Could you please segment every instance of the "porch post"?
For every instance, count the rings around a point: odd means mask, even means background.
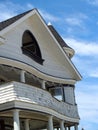
[[[76,124],[75,123],[74,130],[78,130],[78,124]]]
[[[20,130],[20,126],[19,115],[19,110],[15,109],[13,112],[13,120],[14,130]]]
[[[25,71],[23,70],[21,70],[20,79],[21,82],[25,83]]]
[[[68,130],[71,130],[70,126],[69,125]]]
[[[46,89],[45,82],[47,81],[43,80],[42,81],[42,88],[45,89]]]
[[[49,116],[48,119],[48,130],[53,130],[53,116]]]
[[[25,130],[30,130],[29,127],[29,119],[26,119],[25,122]]]
[[[64,127],[66,129],[64,130],[68,130],[67,129],[66,123]]]
[[[60,122],[60,130],[65,130],[64,125],[64,121],[62,119]]]

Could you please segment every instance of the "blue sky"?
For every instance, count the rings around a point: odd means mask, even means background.
[[[23,12],[33,8],[37,8],[47,23],[51,22],[53,25],[68,44],[69,45],[76,51],[76,53],[72,60],[75,65],[78,69],[83,77],[82,81],[76,84],[76,98],[78,105],[81,120],[80,121],[79,130],[81,130],[82,126],[85,130],[98,130],[98,101],[97,103],[98,95],[98,0],[54,0],[56,1],[50,0],[0,0],[0,21],[4,20],[8,18]]]

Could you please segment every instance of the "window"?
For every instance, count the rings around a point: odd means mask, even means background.
[[[42,58],[40,49],[36,40],[32,33],[30,31],[26,30],[23,35],[22,44],[22,48],[23,54],[27,55],[28,56],[37,62],[41,64],[43,64],[43,60],[44,61]]]
[[[52,96],[61,101],[63,101],[63,95],[62,88],[60,87],[56,87],[58,88],[50,88],[49,90]]]

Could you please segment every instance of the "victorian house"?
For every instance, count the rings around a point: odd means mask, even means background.
[[[74,128],[74,130],[78,130],[79,116],[77,106],[75,99],[75,85],[77,81],[81,80],[81,76],[73,64],[71,60],[74,54],[74,50],[65,43],[64,41],[52,25],[47,25],[40,14],[37,10],[38,9],[34,9],[18,15],[0,23],[0,130],[55,130],[70,130]]]

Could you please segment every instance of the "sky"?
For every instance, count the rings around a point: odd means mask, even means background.
[[[81,81],[76,84],[75,95],[76,93],[76,99],[78,106],[80,116],[81,120],[80,121],[79,130],[83,128],[85,129],[83,130],[98,130],[98,100],[97,102],[98,96],[98,0],[47,0],[0,0],[0,21],[4,20],[11,17],[28,10],[33,8],[37,8],[42,16],[48,24],[48,22],[50,22],[60,34],[67,44],[75,50],[75,54],[72,60],[75,65],[83,77]]]

